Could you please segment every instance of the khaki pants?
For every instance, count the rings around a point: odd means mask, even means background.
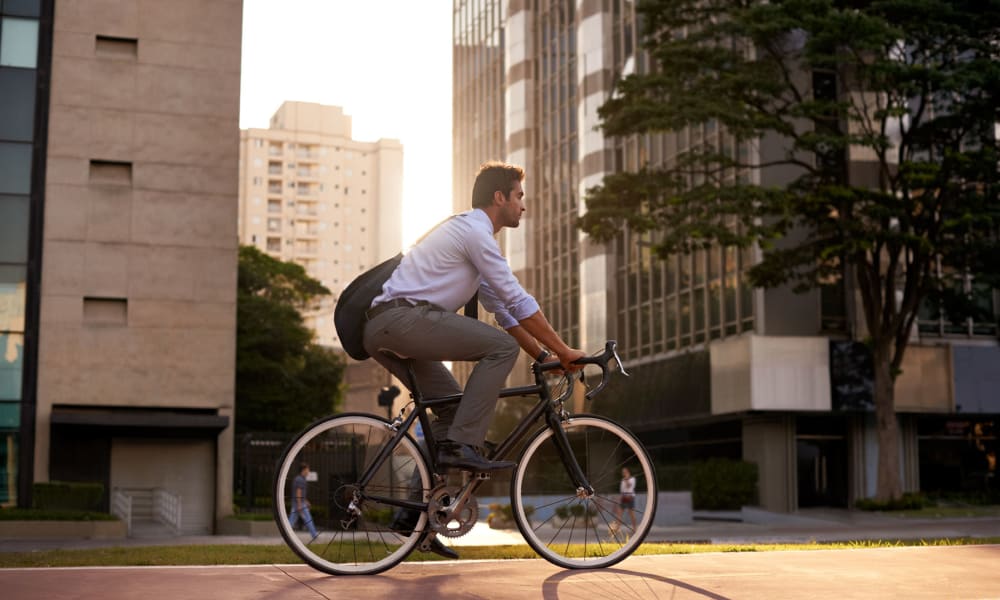
[[[406,385],[410,384],[404,359],[412,359],[418,389],[423,397],[430,398],[462,393],[462,389],[442,361],[477,361],[464,390],[464,397],[457,406],[442,407],[435,410],[437,419],[433,427],[434,440],[446,439],[475,446],[481,446],[494,413],[499,393],[519,354],[519,346],[516,340],[505,332],[477,320],[424,305],[412,308],[402,307],[386,310],[367,323],[364,332],[364,347],[372,357]]]

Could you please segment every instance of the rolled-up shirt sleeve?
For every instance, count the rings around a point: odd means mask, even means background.
[[[523,307],[519,314],[527,313],[520,318],[516,318],[501,301],[491,287],[484,280],[479,287],[479,295],[480,302],[486,310],[494,315],[499,325],[504,329],[508,329],[517,325],[521,319],[529,317],[539,310],[537,302],[529,295],[527,296],[528,302],[524,302],[518,306]]]
[[[469,256],[481,274],[480,288],[480,301],[486,310],[493,313],[499,325],[505,329],[516,326],[520,321],[532,316],[540,310],[536,299],[525,291],[511,271],[508,263],[502,255],[496,242],[491,236],[473,236],[472,242],[478,247],[469,249]]]

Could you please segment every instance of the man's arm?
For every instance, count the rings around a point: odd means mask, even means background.
[[[539,310],[532,315],[520,321],[517,325],[506,330],[516,339],[521,347],[533,357],[538,357],[546,347],[557,355],[565,370],[574,371],[581,369],[582,365],[571,365],[573,361],[586,355],[583,351],[569,347],[552,327],[543,313]]]

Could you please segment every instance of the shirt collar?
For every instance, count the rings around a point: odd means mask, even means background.
[[[495,236],[493,229],[493,224],[488,214],[484,210],[477,208],[473,208],[462,215],[471,217],[475,222],[484,227],[491,237]]]

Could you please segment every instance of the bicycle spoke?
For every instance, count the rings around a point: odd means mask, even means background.
[[[549,430],[544,430],[527,444],[512,481],[512,498],[518,509],[513,512],[525,539],[540,555],[558,565],[573,568],[593,568],[611,565],[625,558],[637,548],[650,528],[655,511],[655,479],[652,475],[652,465],[642,447],[627,430],[603,417],[572,417],[562,424],[570,449],[594,491],[590,496],[580,496]],[[618,490],[624,466],[636,473],[634,509],[625,509],[619,501]],[[529,502],[538,515],[537,519],[527,519]],[[635,525],[624,525],[630,516],[634,518]]]
[[[278,479],[275,484],[276,512],[279,516],[279,530],[293,551],[315,568],[332,574],[377,573],[395,565],[414,549],[425,527],[420,516],[409,533],[401,534],[391,529],[391,523],[403,509],[392,504],[393,500],[422,500],[430,486],[430,475],[420,451],[410,438],[404,437],[376,464],[383,447],[394,440],[384,421],[365,415],[341,415],[318,422],[292,442],[280,461]],[[285,494],[300,462],[316,464],[316,476],[306,489],[321,528],[319,543],[307,543],[292,529],[289,517],[290,496]],[[356,479],[366,473],[370,476],[370,483],[362,490]]]

